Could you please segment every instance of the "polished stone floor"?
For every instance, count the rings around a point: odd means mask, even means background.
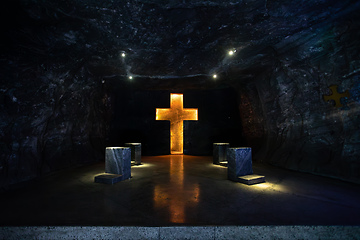
[[[227,180],[227,168],[212,164],[212,157],[205,157],[181,155],[142,157],[143,166],[132,166],[132,178],[114,185],[94,183],[94,176],[104,171],[104,162],[55,173],[22,189],[14,190],[0,195],[1,207],[0,222],[1,226],[26,225],[87,225],[158,226],[168,226],[189,225],[193,226],[252,225],[360,225],[360,185],[353,184],[333,179],[281,169],[263,164],[254,164],[254,174],[266,175],[266,183],[250,186]]]

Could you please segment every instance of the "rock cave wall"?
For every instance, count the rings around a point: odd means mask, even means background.
[[[308,172],[358,182],[360,178],[360,107],[359,103],[360,83],[359,38],[360,23],[356,14],[356,8],[349,7],[337,12],[329,21],[317,23],[311,28],[287,37],[268,48],[259,51],[260,62],[263,62],[262,70],[246,85],[241,102],[245,107],[242,111],[255,112],[247,116],[254,116],[248,121],[243,117],[244,130],[250,140],[257,136],[262,136],[265,141],[261,143],[261,150],[257,153],[256,158],[270,163],[279,166],[298,171]],[[256,69],[249,61],[250,68]],[[262,117],[253,119],[256,114]],[[257,94],[246,93],[251,91]]]
[[[41,2],[37,6],[34,2],[28,6],[25,1],[15,1],[4,5],[2,17],[11,12],[8,19],[2,19],[2,30],[4,38],[1,45],[0,114],[0,189],[6,189],[19,183],[40,177],[57,170],[103,159],[108,119],[111,115],[111,103],[103,88],[102,83],[94,67],[101,57],[94,53],[97,50],[87,50],[85,43],[75,44],[74,36],[70,33],[79,27],[77,23],[63,17],[57,18],[56,12],[45,8],[48,3]]]
[[[108,141],[109,125],[113,117],[114,102],[111,82],[116,81],[129,83],[129,76],[133,77],[132,87],[144,90],[186,90],[219,89],[225,86],[230,86],[237,91],[239,111],[243,136],[256,152],[255,159],[290,169],[334,177],[356,182],[360,180],[360,135],[359,131],[360,65],[359,55],[360,24],[359,15],[360,3],[354,0],[336,1],[284,1],[231,0],[227,1],[170,1],[145,0],[133,1],[63,1],[17,0],[3,5],[1,22],[3,37],[1,45],[0,113],[0,187],[5,188],[12,184],[36,178],[50,172],[81,163],[103,160],[103,150]],[[324,96],[337,95],[331,89],[347,94],[345,98],[336,98],[342,106],[337,106],[331,101],[325,101]],[[233,56],[228,55],[228,50],[237,50]],[[211,77],[217,73],[217,80]]]

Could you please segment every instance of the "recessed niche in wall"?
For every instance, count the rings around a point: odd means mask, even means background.
[[[184,93],[184,108],[198,108],[198,121],[184,121],[184,154],[193,155],[212,155],[212,142],[228,142],[233,146],[240,146],[242,142],[241,121],[239,116],[236,91],[229,87],[228,88],[205,90],[190,90],[178,91],[156,90],[156,91],[129,89],[123,88],[112,93],[113,100],[113,116],[110,128],[110,146],[121,145],[126,142],[142,142],[142,155],[159,155],[170,154],[170,121],[156,121],[156,108],[170,108],[170,93]]]

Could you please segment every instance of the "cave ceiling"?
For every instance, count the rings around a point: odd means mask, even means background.
[[[29,1],[17,1],[8,7],[9,11],[14,12],[11,16],[13,24],[4,26],[6,33],[4,52],[9,51],[8,61],[17,61],[11,58],[23,59],[26,64],[60,74],[86,71],[103,80],[127,78],[131,77],[140,81],[143,86],[158,86],[169,89],[180,82],[199,87],[211,80],[213,75],[217,74],[217,81],[226,78],[247,81],[260,71],[276,65],[277,57],[283,51],[289,51],[306,39],[320,31],[324,32],[333,18],[340,18],[347,13],[347,9],[355,1],[261,1],[257,0],[231,1],[151,1],[147,0],[129,1],[39,1],[31,0]],[[236,52],[231,56],[227,53],[231,50]],[[308,53],[304,52],[299,58],[304,58]],[[344,30],[339,28],[339,34]],[[32,61],[27,61],[30,56]]]

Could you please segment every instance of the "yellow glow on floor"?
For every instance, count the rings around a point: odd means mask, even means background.
[[[184,174],[183,169],[184,169],[183,162],[183,155],[179,156],[176,159],[173,157],[170,158],[170,182],[171,182],[177,185],[181,189],[183,189]]]
[[[186,223],[186,208],[195,206],[198,204],[200,196],[200,188],[198,184],[194,184],[190,187],[185,188],[184,183],[184,164],[183,155],[175,155],[170,157],[170,169],[169,173],[170,177],[170,182],[173,186],[170,191],[166,186],[160,185],[156,185],[154,189],[154,204],[155,208],[160,209],[168,207],[169,209],[169,221],[173,223]]]
[[[170,121],[170,150],[171,154],[183,154],[183,120],[198,120],[198,108],[183,108],[183,94],[179,94],[171,93],[170,98],[170,108],[163,108],[165,109],[156,108],[156,120],[165,120]]]
[[[272,187],[272,184],[265,182],[266,183],[262,183],[251,185],[254,187],[261,189],[267,189]]]
[[[261,183],[247,186],[249,187],[249,188],[260,191],[270,194],[288,193],[290,193],[289,189],[285,186],[282,184],[278,184],[266,182],[265,183]]]

